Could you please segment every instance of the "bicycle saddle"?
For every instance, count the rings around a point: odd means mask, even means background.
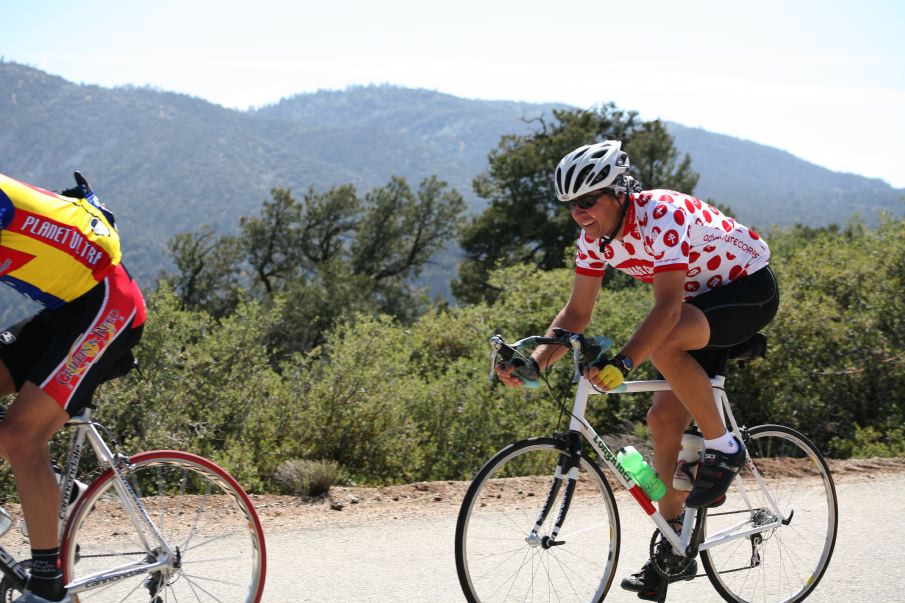
[[[731,347],[728,351],[728,358],[738,360],[751,360],[757,358],[766,358],[767,338],[763,333],[758,332],[753,335],[747,340],[741,343]]]

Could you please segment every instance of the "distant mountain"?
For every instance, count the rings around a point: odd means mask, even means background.
[[[668,122],[668,128],[680,150],[692,156],[694,169],[702,175],[694,193],[700,198],[710,197],[733,208],[743,222],[761,226],[806,223],[820,225],[845,222],[857,213],[869,223],[876,223],[879,212],[886,211],[901,214],[905,208],[905,189],[894,189],[884,181],[847,173],[834,172],[803,160],[785,151],[744,140]]]
[[[73,83],[19,63],[0,62],[0,173],[44,187],[60,189],[71,185],[71,171],[81,170],[116,214],[126,243],[125,261],[146,285],[168,266],[164,253],[168,238],[207,223],[224,230],[234,230],[240,216],[255,213],[274,187],[289,187],[300,197],[310,186],[320,190],[351,181],[363,191],[387,183],[391,175],[405,176],[412,183],[435,173],[464,195],[472,211],[480,211],[483,202],[471,190],[472,179],[487,168],[487,155],[503,134],[532,132],[540,115],[548,119],[557,105],[463,99],[431,91],[385,86],[369,86],[295,96],[253,111],[230,110],[194,97],[146,88],[109,88]],[[692,154],[694,168],[703,174],[695,194],[730,204],[742,220],[760,225],[785,224],[806,220],[821,224],[845,220],[857,210],[871,219],[876,209],[902,210],[901,193],[881,181],[826,170],[777,149],[670,123],[678,148]],[[455,269],[449,262],[430,278],[440,291]],[[10,293],[0,297],[0,320],[11,303]]]

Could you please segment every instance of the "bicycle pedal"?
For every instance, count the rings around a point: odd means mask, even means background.
[[[659,590],[645,591],[637,593],[637,597],[642,600],[648,601],[661,602],[665,601],[666,597],[666,589],[664,588],[663,590]]]

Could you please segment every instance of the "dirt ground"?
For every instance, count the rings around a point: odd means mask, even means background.
[[[449,515],[457,512],[469,483],[457,481],[439,481],[380,487],[333,487],[328,495],[314,500],[307,500],[293,496],[251,495],[265,528],[297,527],[300,523],[307,527],[348,525],[377,520],[402,520],[436,514]],[[886,459],[885,458],[829,461],[835,483],[869,480],[879,477],[905,473],[905,458]],[[520,497],[536,495],[530,487],[509,489],[500,496]],[[614,488],[619,488],[609,479]]]
[[[309,527],[337,527],[379,521],[402,521],[433,516],[451,516],[457,513],[469,484],[465,481],[434,481],[392,486],[372,487],[336,486],[326,495],[315,499],[307,499],[294,496],[254,494],[250,496],[266,531],[297,528],[300,524]],[[838,483],[869,480],[892,475],[905,475],[905,458],[876,458],[868,459],[829,461],[834,480]],[[543,496],[548,483],[546,478],[518,478],[508,487],[495,490],[488,504],[534,496]],[[3,507],[12,516],[14,527],[22,517],[19,505],[8,504]],[[607,475],[613,489],[618,492],[621,488],[611,476]],[[803,472],[793,468],[789,477],[803,477]]]

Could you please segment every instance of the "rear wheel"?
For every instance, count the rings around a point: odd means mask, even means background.
[[[538,438],[517,443],[502,450],[480,470],[465,495],[457,522],[455,552],[459,580],[467,600],[471,602],[538,601],[602,602],[613,580],[618,556],[620,537],[618,513],[612,491],[599,467],[582,454],[575,489],[562,528],[553,546],[548,538],[558,515],[568,480],[563,480],[536,535],[531,535],[548,495],[560,462],[571,458],[563,441],[549,438]]]
[[[224,470],[209,460],[191,454],[173,451],[154,451],[133,456],[123,474],[166,545],[159,543],[145,524],[133,522],[135,505],[125,506],[118,490],[119,483],[111,469],[97,479],[79,501],[65,529],[60,549],[65,583],[80,582],[85,589],[75,588],[79,602],[138,601],[213,601],[255,603],[261,600],[266,570],[266,557],[263,531],[251,501],[236,481]],[[108,576],[111,570],[130,570],[116,580]],[[156,561],[165,565],[152,570],[141,570]]]
[[[701,551],[701,557],[706,573],[716,589],[725,600],[740,603],[767,601],[795,603],[802,600],[812,592],[826,570],[833,552],[838,525],[836,492],[830,470],[823,456],[805,436],[786,426],[763,425],[748,430],[746,444],[749,455],[749,465],[742,469],[729,491],[726,503],[707,514],[706,532],[709,537],[724,530],[739,531],[785,519],[778,527]],[[755,466],[779,510],[779,515],[756,483],[751,464]]]

